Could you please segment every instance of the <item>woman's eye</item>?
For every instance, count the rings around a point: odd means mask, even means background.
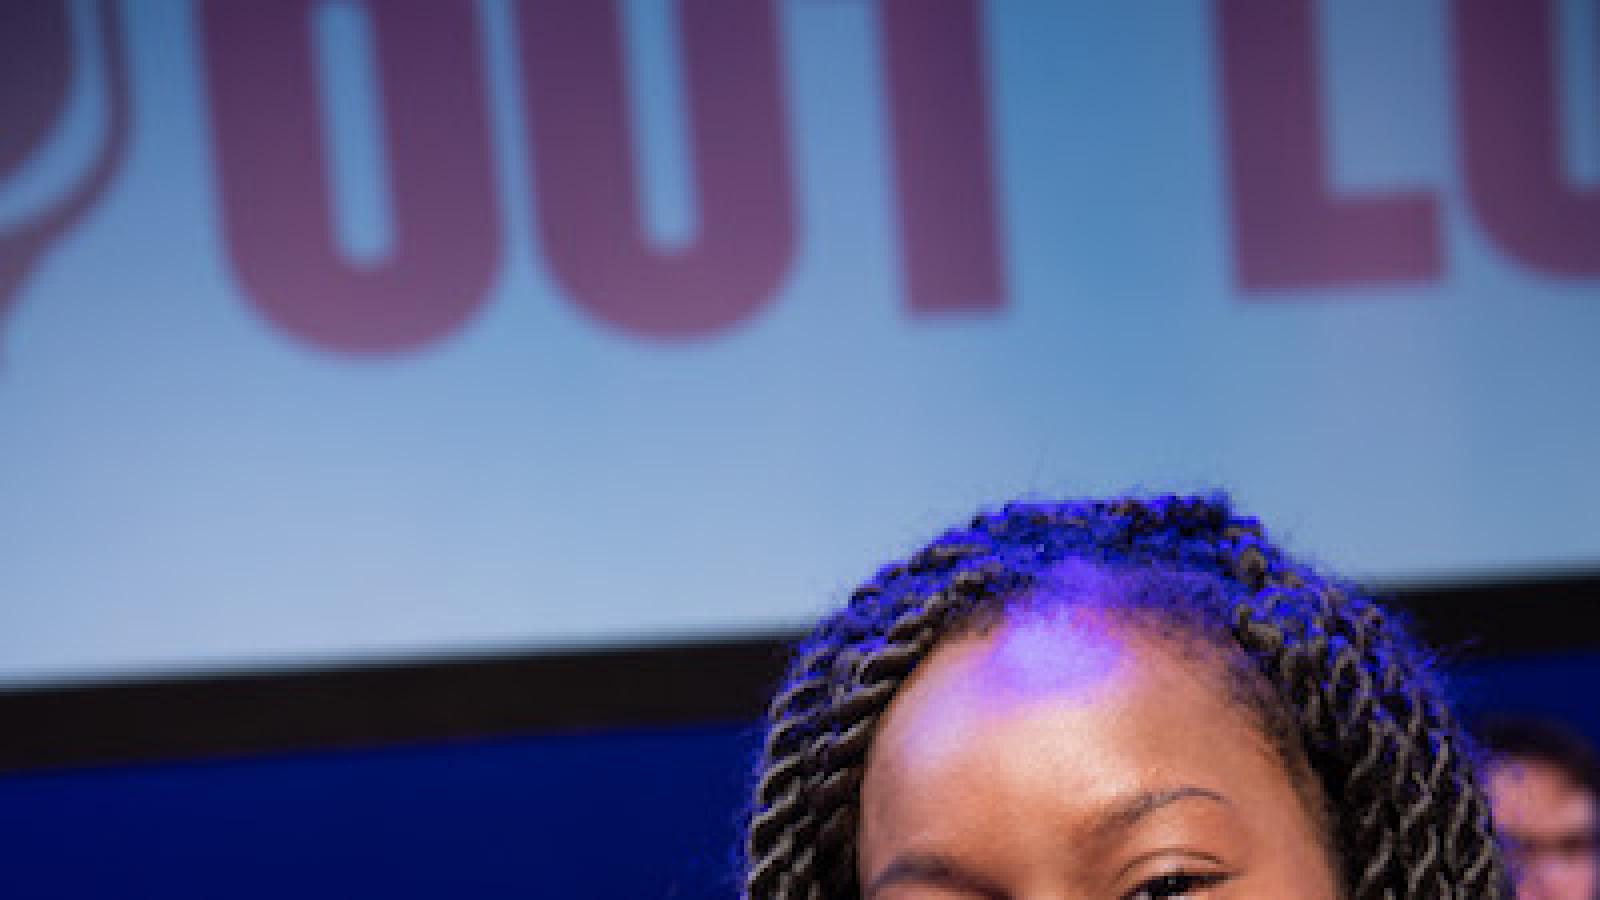
[[[1127,896],[1124,900],[1179,900],[1211,886],[1221,883],[1228,876],[1218,873],[1201,874],[1195,873],[1173,873],[1148,879]]]

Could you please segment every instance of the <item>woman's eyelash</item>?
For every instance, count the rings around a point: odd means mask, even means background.
[[[1195,891],[1214,886],[1226,880],[1229,876],[1222,873],[1194,873],[1176,872],[1147,879],[1125,898],[1125,900],[1178,900]]]

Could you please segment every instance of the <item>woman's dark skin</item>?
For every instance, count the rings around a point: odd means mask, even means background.
[[[920,665],[890,705],[871,748],[863,782],[857,861],[863,900],[1124,900],[1256,898],[1260,900],[1333,900],[1340,895],[1326,835],[1312,806],[1325,801],[1299,785],[1248,709],[1231,699],[1217,654],[1096,610],[1091,603],[1014,614],[985,632],[948,640]]]

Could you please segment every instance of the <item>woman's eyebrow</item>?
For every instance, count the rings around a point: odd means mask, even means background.
[[[911,853],[897,856],[870,882],[862,896],[868,900],[892,885],[901,884],[923,884],[957,890],[987,900],[1005,900],[1009,896],[1004,890],[981,876],[964,870],[951,859],[937,854]]]
[[[950,858],[934,853],[907,853],[895,857],[867,886],[862,895],[863,900],[869,900],[882,890],[897,884],[923,884],[961,891],[986,900],[1007,900],[1007,892],[983,877],[965,870]],[[1097,820],[1091,827],[1096,838],[1106,838],[1130,828],[1147,815],[1182,800],[1200,798],[1231,807],[1227,798],[1215,790],[1193,785],[1182,785],[1174,788],[1140,792],[1119,800],[1097,816]]]
[[[1198,786],[1184,785],[1168,789],[1140,792],[1118,802],[1098,816],[1098,821],[1091,827],[1097,838],[1111,837],[1114,833],[1127,830],[1144,817],[1160,809],[1182,800],[1192,798],[1203,798],[1231,807],[1226,797],[1216,791]]]

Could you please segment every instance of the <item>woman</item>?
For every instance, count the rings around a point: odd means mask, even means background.
[[[1168,898],[1499,898],[1502,872],[1467,746],[1414,644],[1377,606],[1285,556],[1221,497],[1157,497],[1007,507],[951,532],[864,584],[802,644],[772,705],[746,839],[745,895],[752,900],[1115,898],[1121,900]]]

